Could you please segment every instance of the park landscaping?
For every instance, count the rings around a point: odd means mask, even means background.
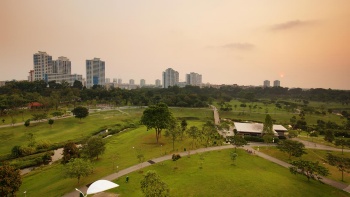
[[[237,150],[238,156],[233,166],[230,157],[231,149],[215,151],[192,155],[189,157],[185,156],[175,162],[173,161],[167,161],[142,169],[143,173],[135,172],[128,174],[129,178],[128,184],[125,181],[126,175],[114,181],[121,186],[110,191],[120,194],[120,196],[142,196],[140,185],[140,181],[143,177],[144,173],[149,170],[155,170],[160,176],[163,181],[168,184],[170,191],[170,196],[328,196],[349,196],[347,193],[316,181],[308,181],[304,176],[297,176],[290,174],[288,169],[285,168],[254,155],[248,153],[241,149]]]

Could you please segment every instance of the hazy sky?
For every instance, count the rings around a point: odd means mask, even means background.
[[[350,0],[344,0],[207,0],[34,0],[0,0],[0,81],[15,79],[19,80],[26,79],[29,71],[33,68],[33,54],[39,51],[45,51],[55,59],[62,55],[68,57],[72,63],[72,72],[86,76],[85,60],[97,57],[106,62],[106,78],[122,78],[124,83],[133,78],[138,85],[140,79],[144,78],[147,84],[154,84],[155,79],[160,79],[164,70],[170,67],[180,72],[180,81],[184,81],[186,73],[195,72],[202,74],[203,82],[219,84],[261,85],[265,79],[272,81],[278,79],[283,87],[350,89]]]

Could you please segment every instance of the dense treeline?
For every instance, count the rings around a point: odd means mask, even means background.
[[[91,89],[87,89],[77,80],[72,87],[67,83],[57,83],[54,81],[47,83],[43,81],[28,82],[26,81],[10,81],[4,86],[0,87],[0,106],[1,114],[8,109],[13,109],[21,107],[27,107],[30,102],[37,102],[41,103],[43,108],[58,108],[59,106],[66,105],[76,106],[77,102],[85,102],[88,104],[93,104],[100,103],[116,105],[138,105],[140,106],[154,104],[162,102],[169,106],[188,107],[202,107],[206,106],[214,101],[228,102],[232,99],[239,99],[243,102],[252,102],[264,99],[269,102],[273,101],[291,99],[306,104],[310,101],[331,102],[339,102],[347,106],[350,102],[350,91],[343,90],[319,89],[321,88],[305,90],[298,88],[288,89],[290,88],[276,87],[267,88],[257,87],[245,88],[234,86],[223,86],[219,88],[206,87],[202,88],[191,86],[187,86],[183,89],[176,86],[164,89],[160,88],[142,88],[131,90],[112,88],[108,90],[100,86],[95,86]],[[286,103],[280,103],[276,105],[285,104]],[[287,105],[292,105],[292,102]]]

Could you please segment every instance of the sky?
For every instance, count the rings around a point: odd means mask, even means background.
[[[33,69],[33,54],[39,51],[45,51],[55,59],[61,56],[69,58],[72,64],[72,72],[86,76],[85,60],[97,57],[106,62],[106,78],[123,78],[123,84],[134,78],[136,85],[141,79],[145,79],[147,84],[154,84],[156,79],[162,79],[162,72],[170,67],[179,72],[180,81],[185,81],[185,75],[194,72],[201,74],[203,82],[214,84],[262,85],[264,80],[280,80],[283,87],[350,89],[350,0],[285,0],[281,1],[269,0],[98,0],[0,0],[0,81],[11,80],[26,80],[29,70]]]

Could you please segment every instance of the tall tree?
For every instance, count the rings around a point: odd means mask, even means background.
[[[79,158],[80,156],[80,151],[79,149],[74,142],[69,142],[66,144],[65,145],[63,149],[63,152],[62,163],[67,163],[73,158]]]
[[[81,158],[74,158],[70,160],[69,163],[65,164],[64,166],[66,177],[71,178],[77,178],[78,180],[78,185],[81,177],[85,177],[93,173],[93,168],[91,162],[87,160],[85,160]]]
[[[329,173],[328,169],[320,165],[319,166],[319,162],[314,162],[302,160],[296,160],[298,161],[293,161],[291,162],[292,166],[289,168],[291,173],[297,175],[295,174],[299,174],[307,177],[308,180],[312,179],[316,180],[320,180],[323,178],[320,176],[327,176]]]
[[[328,153],[327,158],[329,164],[337,167],[340,172],[341,170],[342,176],[342,181],[344,181],[344,172],[350,173],[350,158],[341,157],[333,155],[330,153]]]
[[[184,134],[187,128],[188,124],[186,120],[185,119],[181,121],[181,137],[180,135],[181,139],[182,140]]]
[[[147,130],[152,129],[154,128],[156,132],[156,139],[158,145],[160,134],[162,130],[168,128],[169,125],[172,118],[172,114],[169,110],[167,105],[163,103],[158,103],[160,104],[150,106],[144,110],[142,117],[140,122],[147,127]]]
[[[332,142],[331,143],[333,142],[335,138],[334,134],[332,130],[326,130],[324,140],[328,142]]]
[[[79,106],[77,107],[72,110],[73,115],[77,118],[79,118],[81,121],[81,119],[86,117],[90,114],[89,113],[88,109],[84,107]]]
[[[206,147],[208,147],[210,142],[215,136],[215,135],[217,132],[215,126],[212,121],[208,121],[202,126],[201,137],[204,139]]]
[[[5,165],[0,166],[0,196],[9,196],[7,195],[15,196],[15,191],[16,193],[19,189],[22,183],[20,172],[18,169],[16,169],[8,164],[8,163],[3,164]]]
[[[341,139],[336,139],[335,142],[336,147],[337,146],[341,146],[342,148],[342,154],[344,154],[343,150],[344,148],[344,146],[346,146],[350,147],[350,139],[348,140],[343,139],[345,138],[339,138]]]
[[[291,156],[300,157],[304,154],[306,154],[305,149],[305,145],[302,143],[297,141],[291,140],[282,140],[278,143],[277,148],[283,152],[284,152],[288,153],[289,157],[290,160]]]
[[[176,140],[181,136],[182,130],[181,128],[176,121],[175,118],[172,118],[171,122],[170,122],[169,126],[166,130],[165,132],[165,136],[171,139],[172,140],[173,148],[173,152],[175,149],[174,145]]]
[[[265,120],[263,126],[263,133],[262,131],[263,138],[265,143],[271,143],[273,140],[274,135],[273,128],[273,122],[271,117],[268,113],[265,118]]]
[[[145,196],[148,197],[165,197],[169,196],[169,189],[167,184],[161,180],[160,176],[155,172],[157,171],[149,170],[151,171],[147,171],[140,183],[141,183],[141,189]]]
[[[231,144],[235,145],[235,151],[236,153],[236,148],[239,147],[241,147],[247,144],[247,142],[244,138],[244,137],[239,135],[235,135],[231,140]]]
[[[101,137],[94,136],[90,138],[89,138],[87,142],[83,145],[82,152],[85,155],[91,160],[96,157],[97,161],[98,160],[98,156],[104,153],[105,149],[105,143]]]
[[[200,133],[198,127],[194,126],[191,126],[186,132],[188,136],[192,138],[192,150],[194,145],[195,140],[199,138],[200,137]]]

